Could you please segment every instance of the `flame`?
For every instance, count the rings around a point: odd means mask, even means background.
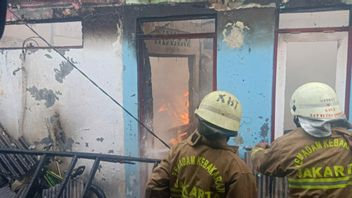
[[[180,119],[183,125],[184,124],[188,124],[190,120],[189,118],[189,114],[186,112],[180,114]]]
[[[182,107],[175,105],[177,104],[169,103],[165,103],[160,106],[158,110],[158,112],[163,112],[168,111],[168,114],[173,117],[174,117],[174,119],[180,122],[184,125],[189,123],[190,121],[189,112],[188,114],[189,108],[189,93],[188,91],[184,91],[183,94],[182,100],[180,104],[184,104],[180,106]]]
[[[175,138],[170,139],[169,143],[174,146],[175,145],[181,142],[187,138],[187,132],[178,132],[178,133]]]
[[[168,100],[163,100],[162,103],[158,109],[158,113],[165,112],[164,116],[167,116],[172,119],[173,124],[177,126],[184,125],[186,125],[190,123],[189,109],[189,90],[185,91],[177,97],[175,97],[172,101]],[[169,142],[169,143],[173,145],[177,144],[183,140],[187,137],[187,132],[185,131],[178,131],[175,137],[171,138]]]
[[[189,91],[185,91],[183,94],[183,96],[185,103],[184,103],[185,105],[183,109],[183,113],[180,114],[180,119],[183,125],[184,124],[188,124],[190,121],[188,110],[190,109],[188,109],[189,107]]]

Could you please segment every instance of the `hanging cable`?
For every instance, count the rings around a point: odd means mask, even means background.
[[[28,28],[51,49],[55,51],[57,53],[64,59],[74,68],[90,82],[103,93],[109,98],[124,111],[136,121],[152,135],[168,148],[170,149],[170,146],[164,141],[159,137],[150,129],[142,122],[130,112],[122,105],[109,94],[102,88],[96,83],[87,75],[76,66],[75,64],[62,54],[54,47],[44,38],[36,31],[30,26],[28,24],[25,20],[23,20],[15,13],[10,9],[8,9],[18,20],[22,21],[24,25]]]

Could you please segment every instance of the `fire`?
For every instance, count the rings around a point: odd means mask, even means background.
[[[178,132],[178,133],[175,138],[170,139],[169,143],[172,145],[175,145],[181,142],[185,139],[187,138],[187,132]]]
[[[161,104],[158,108],[158,113],[163,113],[162,117],[166,117],[172,122],[172,126],[175,127],[183,127],[187,126],[190,122],[189,109],[189,90],[185,91],[181,94],[177,96],[176,96],[171,100],[162,100]],[[178,143],[185,139],[186,138],[188,133],[187,132],[182,130],[183,131],[178,131],[175,135],[175,137],[171,138],[169,143],[173,145]]]
[[[187,91],[183,92],[182,102],[178,104],[184,104],[180,107],[177,107],[173,104],[169,103],[165,103],[160,106],[158,110],[158,112],[164,112],[168,111],[169,115],[172,115],[175,119],[179,121],[184,125],[189,123],[190,122],[189,113],[188,114],[189,108],[189,93],[190,92]],[[173,109],[170,111],[168,110]]]
[[[184,124],[188,124],[190,120],[189,118],[189,114],[186,112],[180,114],[180,119],[183,125]]]
[[[184,105],[185,103],[183,110],[181,111],[183,111],[179,116],[181,117],[179,117],[183,125],[184,124],[188,124],[190,122],[189,113],[188,114],[189,108],[189,91],[185,91],[183,94],[183,100],[185,101]]]

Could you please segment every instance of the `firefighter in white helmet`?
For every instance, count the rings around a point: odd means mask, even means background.
[[[197,130],[186,140],[172,147],[167,157],[155,168],[147,185],[146,193],[146,197],[222,197],[231,197],[252,198],[256,197],[256,189],[255,178],[249,169],[241,159],[236,155],[235,151],[227,146],[227,142],[229,138],[237,135],[240,125],[242,111],[241,106],[237,98],[232,94],[222,91],[214,91],[204,97],[195,113],[199,121]]]
[[[348,130],[351,126],[341,109],[335,92],[332,88],[325,84],[316,82],[311,82],[303,85],[296,89],[291,98],[290,107],[297,128],[287,134],[276,139],[268,149],[268,145],[262,143],[257,145],[252,152],[252,159],[254,164],[258,171],[266,175],[277,176],[281,177],[288,176],[289,192],[289,197],[351,197],[352,187],[352,156],[350,144],[351,134]]]

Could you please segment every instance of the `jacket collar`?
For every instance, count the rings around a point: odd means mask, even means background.
[[[199,133],[200,132],[196,129],[187,139],[187,143],[193,147],[199,144],[207,145],[208,146],[212,148],[217,149],[229,150],[235,153],[237,152],[237,148],[235,149],[230,146],[226,144],[221,144],[214,142],[210,140],[209,140]]]

